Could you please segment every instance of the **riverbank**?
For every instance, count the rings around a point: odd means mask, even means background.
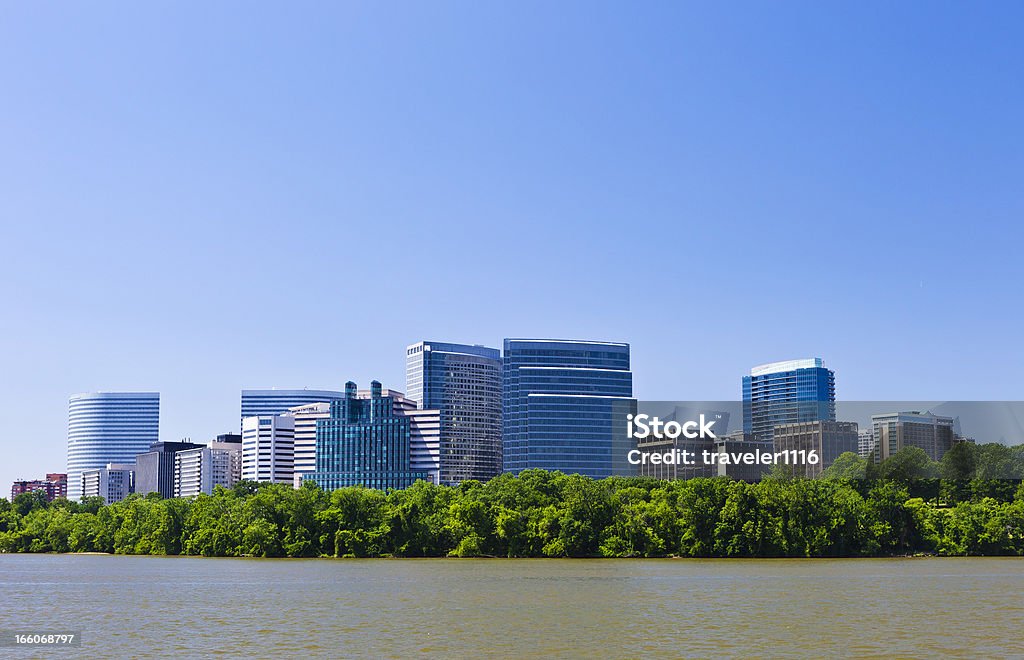
[[[981,482],[957,489],[937,480],[767,480],[753,484],[723,479],[662,480],[615,478],[600,480],[532,470],[515,477],[505,474],[486,483],[469,482],[455,488],[418,483],[409,489],[387,492],[354,487],[325,492],[309,484],[298,490],[282,485],[243,483],[189,500],[135,496],[107,507],[99,501],[45,503],[25,509],[23,499],[12,505],[0,499],[0,552],[98,552],[119,554],[278,557],[644,557],[881,557],[926,554],[946,556],[1024,556],[1024,489],[1007,481]],[[940,500],[940,493],[968,492],[969,500]]]

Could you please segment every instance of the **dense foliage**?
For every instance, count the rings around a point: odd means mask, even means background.
[[[534,470],[449,488],[420,482],[407,490],[384,492],[357,487],[325,492],[309,483],[297,491],[286,485],[244,483],[194,498],[161,500],[157,495],[138,496],[107,506],[97,498],[78,503],[60,500],[48,505],[40,494],[20,494],[12,503],[0,498],[0,552],[87,552],[219,556],[295,557],[464,556],[537,557],[780,557],[869,556],[933,553],[944,555],[1024,555],[1024,490],[1019,480],[979,477],[976,471],[939,478],[894,473],[921,458],[912,452],[880,467],[884,473],[853,480],[843,471],[878,470],[861,464],[855,455],[845,455],[820,480],[788,479],[777,474],[754,485],[722,478],[670,481],[636,478],[595,479]]]

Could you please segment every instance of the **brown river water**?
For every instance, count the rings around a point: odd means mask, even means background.
[[[934,558],[811,560],[279,560],[63,555],[0,555],[0,631],[77,632],[80,648],[0,648],[0,657],[404,657],[422,654],[439,657],[864,657],[1024,657],[1024,558]]]

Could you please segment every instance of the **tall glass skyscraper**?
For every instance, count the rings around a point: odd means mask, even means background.
[[[482,346],[423,341],[407,347],[406,393],[421,409],[440,410],[440,481],[452,485],[470,479],[487,480],[500,473],[502,465],[502,430],[501,426],[502,364],[499,350]]]
[[[241,419],[248,417],[278,415],[285,413],[291,408],[314,403],[328,403],[333,400],[344,398],[344,393],[335,391],[300,389],[295,390],[279,389],[250,389],[241,391]]]
[[[412,469],[411,448],[413,419],[402,413],[409,408],[415,410],[414,404],[398,394],[385,391],[379,382],[372,381],[368,399],[358,392],[355,383],[346,383],[345,398],[330,402],[330,417],[317,420],[317,432],[316,471],[305,476],[326,490],[358,485],[379,489],[406,488],[417,480],[430,480],[430,474]]]
[[[754,440],[769,441],[774,438],[774,428],[779,425],[821,421],[835,421],[835,382],[834,371],[825,368],[822,358],[809,358],[770,363],[754,367],[748,376],[744,376],[742,382],[744,417],[744,433],[751,434]]]
[[[503,369],[503,458],[505,471],[516,473],[529,468],[539,468],[580,474],[596,478],[632,473],[624,468],[628,448],[619,445],[626,441],[625,428],[618,429],[618,422],[625,423],[625,413],[634,409],[628,343],[538,339],[505,339],[504,344]]]
[[[68,453],[67,452],[68,498],[74,501],[82,497],[82,471],[105,468],[109,464],[133,464],[138,454],[149,451],[150,445],[159,439],[159,414],[160,394],[154,392],[117,393],[115,392],[75,394],[69,400]]]

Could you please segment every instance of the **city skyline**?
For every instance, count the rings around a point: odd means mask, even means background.
[[[157,6],[99,7],[11,6],[0,29],[0,120],[8,127],[0,162],[5,189],[0,201],[7,251],[1,263],[0,394],[12,424],[0,444],[0,482],[36,478],[64,464],[67,395],[81,391],[161,391],[161,437],[172,441],[238,431],[237,391],[260,386],[339,388],[347,379],[403,384],[402,347],[428,336],[493,347],[506,336],[591,337],[629,342],[638,399],[734,399],[737,375],[763,362],[820,354],[841,377],[837,398],[867,400],[1021,400],[1021,241],[1024,92],[1017,69],[1024,45],[1013,33],[1024,12],[1018,5],[745,5],[742,11],[716,5],[668,3],[645,8],[571,3],[557,5],[252,7],[241,30],[234,7]]]
[[[254,415],[277,414],[270,411],[279,408],[279,413],[290,414],[296,409],[290,405],[300,400],[307,405],[311,403],[326,403],[333,399],[344,398],[344,392],[322,388],[272,387],[268,388],[244,388],[240,390],[243,411],[247,406]],[[830,387],[834,390],[834,370],[825,368],[825,361],[821,358],[792,358],[786,360],[756,364],[740,377],[741,396],[730,400],[741,403],[751,375],[776,373],[782,370],[809,367],[813,367],[829,373]],[[77,400],[94,398],[121,397],[155,397],[158,403],[162,392],[145,392],[105,391],[101,392],[82,392],[72,395],[69,399],[73,407]],[[543,342],[601,344],[629,346],[628,341],[624,343],[573,339],[536,339],[532,340],[516,339],[505,339],[503,343],[539,341]],[[445,342],[434,342],[449,350],[453,347],[472,347],[488,351],[494,350],[500,355],[501,351],[478,344],[470,345]],[[161,430],[158,443],[191,442],[194,436],[187,436],[176,439],[165,437]],[[35,479],[43,468],[36,465],[35,471],[11,480],[15,482]],[[406,386],[409,378],[409,350],[415,346],[422,346],[424,341],[406,347]],[[220,431],[207,429],[199,431],[196,435],[201,438],[212,437]],[[913,408],[922,406],[906,405],[907,401],[901,402],[892,401],[895,407]],[[162,415],[157,415],[158,428],[163,428]],[[407,394],[391,388],[391,393]],[[67,466],[58,466],[62,471]],[[73,485],[69,490],[78,490]],[[65,441],[65,451],[69,448]]]

